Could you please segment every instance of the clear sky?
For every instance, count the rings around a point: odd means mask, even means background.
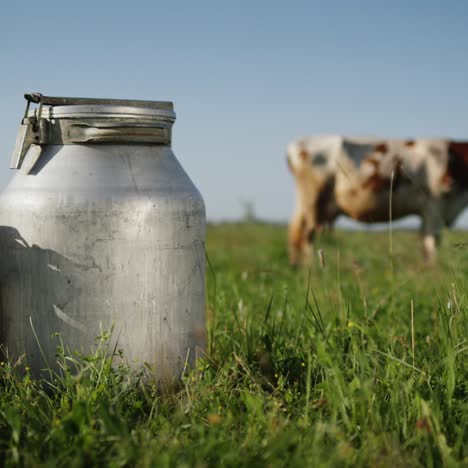
[[[204,196],[209,220],[236,219],[243,214],[242,201],[253,201],[258,217],[274,220],[287,220],[292,211],[294,198],[293,183],[285,162],[285,147],[289,141],[299,136],[327,133],[378,135],[399,137],[422,136],[444,136],[468,139],[468,1],[357,1],[257,2],[99,1],[54,2],[42,1],[3,2],[0,14],[0,155],[0,188],[11,178],[8,163],[24,108],[23,92],[38,91],[48,95],[173,100],[177,114],[173,137],[174,151]]]

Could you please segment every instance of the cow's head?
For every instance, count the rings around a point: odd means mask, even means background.
[[[293,173],[297,176],[311,171],[319,176],[319,178],[329,176],[333,155],[337,150],[341,141],[340,137],[330,136],[307,138],[300,140],[296,140],[289,145],[287,151],[287,160],[289,167]]]
[[[287,149],[287,163],[291,171],[292,172],[297,175],[303,172],[305,168],[307,168],[309,164],[309,153],[305,146],[302,142],[298,141],[290,144]]]

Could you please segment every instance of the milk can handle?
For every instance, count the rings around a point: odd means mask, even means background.
[[[82,122],[80,123],[73,123],[69,125],[67,133],[67,142],[76,143],[116,143],[120,142],[127,143],[135,142],[140,143],[147,143],[170,144],[171,136],[170,129],[163,125],[159,125],[155,123],[142,123],[114,122],[86,123]]]

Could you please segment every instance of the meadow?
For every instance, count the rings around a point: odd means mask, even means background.
[[[437,264],[430,268],[424,264],[415,232],[361,232],[339,231],[320,238],[315,246],[323,251],[323,263],[315,255],[309,268],[291,269],[287,263],[286,226],[255,223],[209,225],[207,244],[207,355],[184,379],[175,393],[163,393],[142,383],[138,376],[127,369],[122,359],[114,368],[105,353],[108,336],[99,337],[95,354],[83,357],[58,348],[58,357],[64,369],[49,387],[15,371],[16,362],[0,362],[0,464],[8,466],[174,466],[291,467],[390,466],[468,466],[468,232],[445,232]]]

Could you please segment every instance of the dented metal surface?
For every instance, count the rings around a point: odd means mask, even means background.
[[[187,363],[203,350],[205,339],[204,310],[205,292],[205,215],[203,199],[177,160],[170,147],[171,125],[175,118],[171,105],[141,107],[121,106],[115,100],[111,103],[89,103],[77,106],[43,107],[40,120],[46,121],[40,146],[24,137],[29,149],[24,153],[16,148],[16,167],[20,168],[0,198],[0,341],[12,356],[24,354],[36,375],[48,364],[53,365],[59,338],[74,351],[90,352],[102,330],[113,330],[111,348],[121,349],[130,365],[140,368],[146,363],[154,370],[157,380],[167,381],[179,377]],[[22,125],[32,125],[38,111],[29,111]],[[34,335],[38,337],[43,356]]]

